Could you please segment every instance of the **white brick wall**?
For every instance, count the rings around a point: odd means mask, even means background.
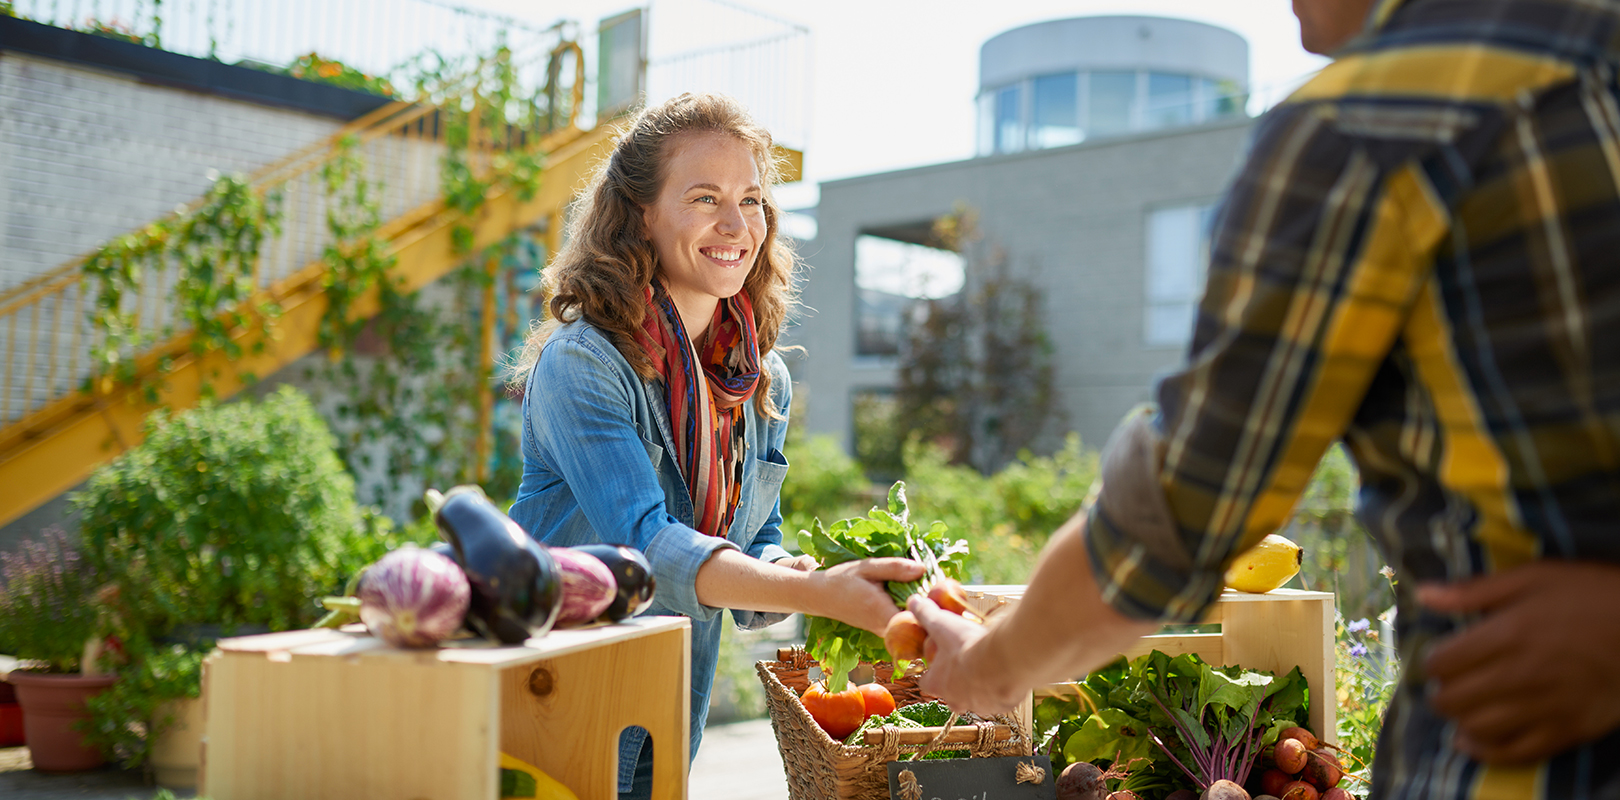
[[[260,106],[201,93],[143,83],[125,75],[9,52],[0,53],[0,292],[10,289],[144,225],[199,197],[209,187],[208,171],[251,173],[329,135],[343,125],[341,121],[297,111]],[[52,301],[0,319],[0,352],[5,360],[0,396],[0,424],[14,421],[76,387],[89,371],[90,334],[85,319],[85,301],[76,287]],[[157,280],[147,287],[143,321],[161,324],[166,284]],[[51,332],[59,334],[55,355],[49,354]]]
[[[10,52],[0,53],[0,213],[5,219],[0,238],[0,292],[96,248],[109,239],[139,227],[200,196],[208,187],[207,171],[251,173],[333,133],[342,122],[294,110],[271,108],[201,93],[145,84],[128,76]]]
[[[0,294],[84,255],[197,199],[209,188],[211,171],[249,175],[333,134],[344,124],[336,119],[141,82],[125,75],[7,52],[0,54]],[[92,333],[86,319],[87,299],[76,285],[46,302],[0,317],[0,425],[13,422],[76,388],[91,371]],[[395,135],[373,139],[359,149],[385,220],[439,197],[441,144]],[[283,185],[281,234],[265,242],[259,269],[260,286],[268,286],[319,258],[330,239],[325,218],[328,203],[318,169],[310,169]],[[145,274],[137,309],[142,330],[161,336],[164,325],[176,324],[169,301],[174,265],[164,275]]]

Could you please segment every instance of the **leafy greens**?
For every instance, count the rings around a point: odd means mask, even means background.
[[[858,559],[885,557],[911,558],[924,564],[926,572],[920,579],[905,583],[889,582],[887,589],[900,609],[913,594],[925,594],[935,581],[946,576],[960,581],[966,575],[967,540],[949,541],[947,525],[937,520],[924,529],[910,521],[904,481],[897,481],[889,491],[887,509],[873,507],[867,516],[839,520],[824,530],[819,519],[813,521],[811,530],[798,532],[799,549],[817,560],[823,570]],[[847,673],[859,663],[892,660],[881,635],[829,618],[807,616],[806,647],[811,656],[820,662],[831,692],[842,691],[847,683]],[[897,668],[904,669],[905,663],[897,663]]]
[[[1123,765],[1145,758],[1147,765],[1126,766],[1131,774],[1123,786],[1132,790],[1155,789],[1162,794],[1186,783],[1177,769],[1200,790],[1222,778],[1243,784],[1264,747],[1274,741],[1281,729],[1303,723],[1308,717],[1309,698],[1306,681],[1298,667],[1282,677],[1232,666],[1214,667],[1192,654],[1171,657],[1158,650],[1128,662],[1122,657],[1076,684],[1078,697],[1045,699],[1035,710],[1035,725],[1038,736],[1063,740],[1062,755],[1066,761],[1105,761]]]

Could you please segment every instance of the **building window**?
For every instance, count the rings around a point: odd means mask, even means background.
[[[1078,143],[1083,137],[1079,124],[1078,105],[1078,75],[1073,72],[1039,77],[1033,81],[1033,99],[1031,138],[1031,146],[1037,148],[1056,147]]]
[[[895,358],[900,354],[911,309],[918,298],[941,298],[960,292],[965,277],[961,256],[953,252],[872,235],[861,235],[856,240],[855,275],[857,307],[856,321],[856,356]]]
[[[1150,73],[1148,77],[1148,92],[1146,108],[1146,126],[1150,129],[1166,128],[1187,125],[1194,120],[1194,108],[1192,92],[1193,82],[1190,76],[1158,73]]]
[[[1204,204],[1151,209],[1147,217],[1144,322],[1144,344],[1150,347],[1182,346],[1190,341],[1198,302],[1202,294],[1207,267],[1214,205]]]
[[[1025,146],[1025,130],[1022,111],[1022,98],[1021,85],[1016,84],[997,91],[995,97],[995,151],[1001,153],[1009,153],[1021,151]]]
[[[1137,76],[1135,72],[1097,72],[1089,74],[1089,103],[1087,125],[1087,134],[1104,136],[1126,133],[1133,129],[1137,94]]]

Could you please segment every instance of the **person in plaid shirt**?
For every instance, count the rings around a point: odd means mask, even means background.
[[[996,712],[1015,705],[1032,686],[1072,678],[1102,664],[1163,623],[1195,621],[1218,596],[1226,564],[1285,522],[1326,448],[1343,440],[1361,474],[1358,515],[1397,569],[1398,639],[1404,672],[1386,719],[1373,769],[1375,798],[1620,797],[1620,82],[1620,4],[1612,0],[1293,0],[1307,49],[1336,56],[1334,62],[1258,123],[1252,149],[1218,213],[1206,288],[1186,362],[1157,386],[1157,404],[1128,416],[1105,450],[1097,499],[1053,536],[1016,611],[987,627],[971,625],[916,597],[911,605],[938,648],[922,687],[961,709]]]

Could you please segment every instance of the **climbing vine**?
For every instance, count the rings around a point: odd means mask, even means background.
[[[502,47],[481,69],[469,103],[449,97],[438,102],[437,123],[443,126],[446,147],[441,166],[441,195],[447,209],[457,214],[451,228],[453,251],[469,258],[438,284],[427,299],[422,292],[402,292],[391,274],[394,263],[376,232],[381,220],[376,188],[352,142],[341,143],[339,155],[323,166],[322,177],[328,200],[327,224],[334,243],[325,252],[328,309],[321,323],[320,343],[330,357],[310,378],[318,378],[344,458],[358,477],[363,499],[395,507],[394,513],[414,516],[416,509],[399,508],[400,498],[420,496],[420,486],[468,482],[477,472],[480,394],[493,379],[493,364],[483,363],[476,312],[491,278],[484,265],[520,248],[517,235],[474,254],[472,222],[493,187],[513,191],[530,200],[540,184],[541,160],[516,133],[533,129],[534,104],[515,101],[520,89],[509,51]],[[429,84],[444,84],[451,65],[439,58],[436,69],[417,78],[419,96]],[[378,312],[368,320],[353,313],[356,301],[371,290],[377,292]],[[480,158],[487,159],[488,169],[478,169]]]
[[[278,230],[280,219],[280,193],[260,195],[241,176],[218,176],[200,205],[110,242],[87,260],[82,271],[92,299],[90,315],[93,328],[103,334],[91,349],[97,369],[93,379],[104,390],[110,380],[140,385],[149,402],[155,402],[161,376],[173,366],[170,358],[159,360],[154,373],[138,381],[137,356],[145,347],[175,335],[178,321],[193,331],[189,350],[197,356],[220,349],[234,361],[242,352],[232,333],[249,324],[263,325],[280,314],[277,306],[266,298],[249,304],[254,292],[254,271],[263,241]],[[143,285],[156,280],[175,299],[173,317],[158,325],[141,325]],[[165,284],[172,269],[173,284]]]
[[[329,304],[318,326],[318,345],[326,356],[306,374],[330,421],[364,500],[382,504],[398,515],[414,514],[398,498],[420,495],[419,486],[466,482],[478,472],[481,396],[495,380],[493,363],[485,363],[478,313],[495,264],[524,249],[518,235],[474,253],[474,222],[492,190],[510,191],[526,202],[538,191],[543,165],[536,138],[559,117],[550,108],[555,86],[527,93],[504,45],[490,57],[472,65],[423,57],[416,75],[388,86],[415,85],[418,97],[437,106],[431,122],[442,130],[441,197],[452,214],[452,248],[466,261],[428,291],[404,291],[393,271],[395,260],[382,236],[381,182],[371,177],[354,136],[343,139],[318,171],[330,241],[323,251],[323,289]],[[137,355],[186,326],[195,331],[191,349],[198,354],[220,349],[233,360],[242,354],[232,335],[243,326],[273,320],[280,310],[267,300],[254,301],[254,270],[263,241],[279,229],[281,198],[276,192],[260,194],[244,177],[218,177],[201,206],[110,243],[88,261],[84,271],[93,302],[91,323],[102,339],[95,349],[97,387],[110,380],[138,383],[154,403],[168,360],[149,373],[137,366]],[[142,324],[142,293],[166,295],[171,319],[165,326]],[[345,76],[353,69],[312,55],[294,65],[321,77]],[[369,317],[360,313],[361,300],[374,292],[378,310]],[[173,285],[153,284],[168,268],[175,272]],[[466,86],[436,95],[429,87]]]

